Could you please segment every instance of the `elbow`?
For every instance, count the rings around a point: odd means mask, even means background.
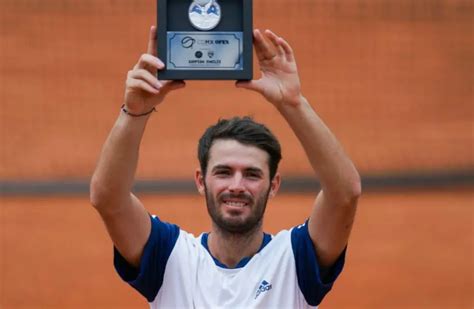
[[[111,216],[116,214],[121,211],[121,207],[130,197],[130,191],[126,191],[122,190],[118,187],[112,186],[106,183],[101,179],[94,175],[90,182],[89,195],[90,203],[99,213],[103,217]]]
[[[332,200],[335,204],[343,206],[352,207],[357,205],[358,200],[362,193],[362,185],[360,177],[357,172],[350,178],[344,180],[344,184],[340,184],[338,188],[331,194]]]
[[[357,200],[362,194],[362,182],[359,174],[356,171],[356,175],[351,183],[351,187],[350,194],[352,198],[353,199]]]
[[[356,171],[356,174],[350,182],[346,193],[346,198],[345,198],[347,205],[356,205],[358,200],[362,193],[362,184],[361,179],[358,173]]]
[[[90,182],[89,187],[89,197],[90,203],[93,207],[97,209],[100,204],[101,196],[99,186],[99,184],[95,177],[96,176],[93,176]]]
[[[96,210],[100,212],[101,210],[105,208],[106,202],[108,199],[109,194],[107,189],[103,186],[102,182],[98,180],[96,176],[94,175],[91,180],[90,182],[89,191],[89,195],[90,203]]]

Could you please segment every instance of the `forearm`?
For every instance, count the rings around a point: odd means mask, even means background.
[[[282,104],[278,109],[290,126],[301,143],[312,167],[318,177],[322,187],[325,197],[337,202],[346,203],[360,194],[360,180],[359,175],[351,160],[345,153],[342,147],[333,134],[316,113],[305,98],[302,97],[292,104]]]
[[[91,183],[91,199],[93,204],[98,208],[119,207],[122,201],[128,201],[133,184],[139,155],[139,147],[145,128],[149,116],[139,117],[132,117],[121,112],[104,145],[96,168]]]

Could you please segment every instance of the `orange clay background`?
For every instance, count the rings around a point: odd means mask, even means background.
[[[429,308],[473,308],[472,221],[472,194],[465,189],[438,192],[382,193],[366,194],[361,198],[357,216],[349,246],[345,269],[321,307],[326,309]],[[0,216],[2,251],[1,257],[0,308],[147,308],[146,300],[126,284],[122,282],[114,270],[112,260],[112,245],[100,218],[88,204],[88,198],[11,198],[3,200]],[[173,222],[196,235],[209,229],[210,224],[203,200],[196,196],[144,196],[142,200],[151,212],[159,214],[163,220]],[[267,208],[265,229],[272,233],[302,223],[308,215],[314,197],[309,195],[280,195],[270,202]]]
[[[358,0],[332,1],[308,0],[254,0],[254,27],[269,28],[286,38],[295,50],[305,96],[337,136],[363,175],[472,170],[474,55],[473,27],[474,7],[473,1],[449,0],[420,1]],[[0,180],[32,181],[88,179],[92,173],[101,147],[118,113],[122,100],[125,75],[145,50],[149,26],[155,23],[156,1],[68,0],[0,0]],[[473,308],[473,196],[469,188],[437,191],[406,191],[366,193],[361,200],[350,244],[345,271],[323,304],[325,308]],[[74,197],[1,197],[0,204],[0,308],[81,308],[146,307],[145,302],[113,273],[111,244],[99,217],[89,205],[87,196]],[[191,179],[197,163],[195,156],[197,140],[205,128],[220,117],[236,115],[252,115],[272,128],[282,143],[284,160],[281,165],[282,177],[311,175],[312,171],[296,138],[277,112],[257,94],[234,88],[231,81],[215,82],[189,82],[186,89],[172,94],[152,117],[143,141],[137,177],[141,179]],[[148,196],[142,198],[150,211],[197,234],[210,228],[203,200],[196,196]],[[269,204],[265,228],[271,233],[304,221],[314,196],[285,194],[277,197]]]

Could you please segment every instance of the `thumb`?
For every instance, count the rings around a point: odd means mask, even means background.
[[[237,81],[235,85],[236,85],[237,88],[242,88],[258,92],[260,93],[263,92],[263,88],[260,80],[252,80],[250,81]]]
[[[169,88],[170,90],[174,90],[182,88],[184,88],[186,84],[183,80],[175,80],[170,83],[169,84]]]
[[[181,80],[165,80],[167,81],[162,81],[163,88],[162,88],[161,92],[165,94],[173,90],[179,89],[185,87],[185,82]]]

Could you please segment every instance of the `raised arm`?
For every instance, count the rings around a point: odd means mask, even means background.
[[[124,108],[126,112],[122,110],[111,131],[104,145],[90,184],[90,197],[92,205],[96,208],[103,220],[114,244],[121,254],[131,265],[138,266],[140,261],[144,246],[150,233],[151,226],[148,213],[138,198],[130,192],[133,184],[138,160],[140,143],[151,111],[161,102],[169,91],[183,87],[185,83],[177,81],[158,81],[155,73],[165,65],[156,56],[156,27],[151,27],[147,53],[142,55],[132,70],[128,72],[124,100]],[[131,116],[146,114],[142,116]]]
[[[360,177],[353,164],[335,137],[313,109],[301,92],[300,82],[293,51],[286,41],[269,30],[262,32],[254,30],[254,44],[262,75],[261,79],[245,82],[237,82],[236,86],[259,92],[270,102],[275,106],[288,123],[301,143],[313,169],[319,178],[322,188],[315,201],[309,220],[309,233],[317,252],[319,263],[324,267],[331,266],[342,252],[347,244],[356,210],[357,201],[361,191]]]

